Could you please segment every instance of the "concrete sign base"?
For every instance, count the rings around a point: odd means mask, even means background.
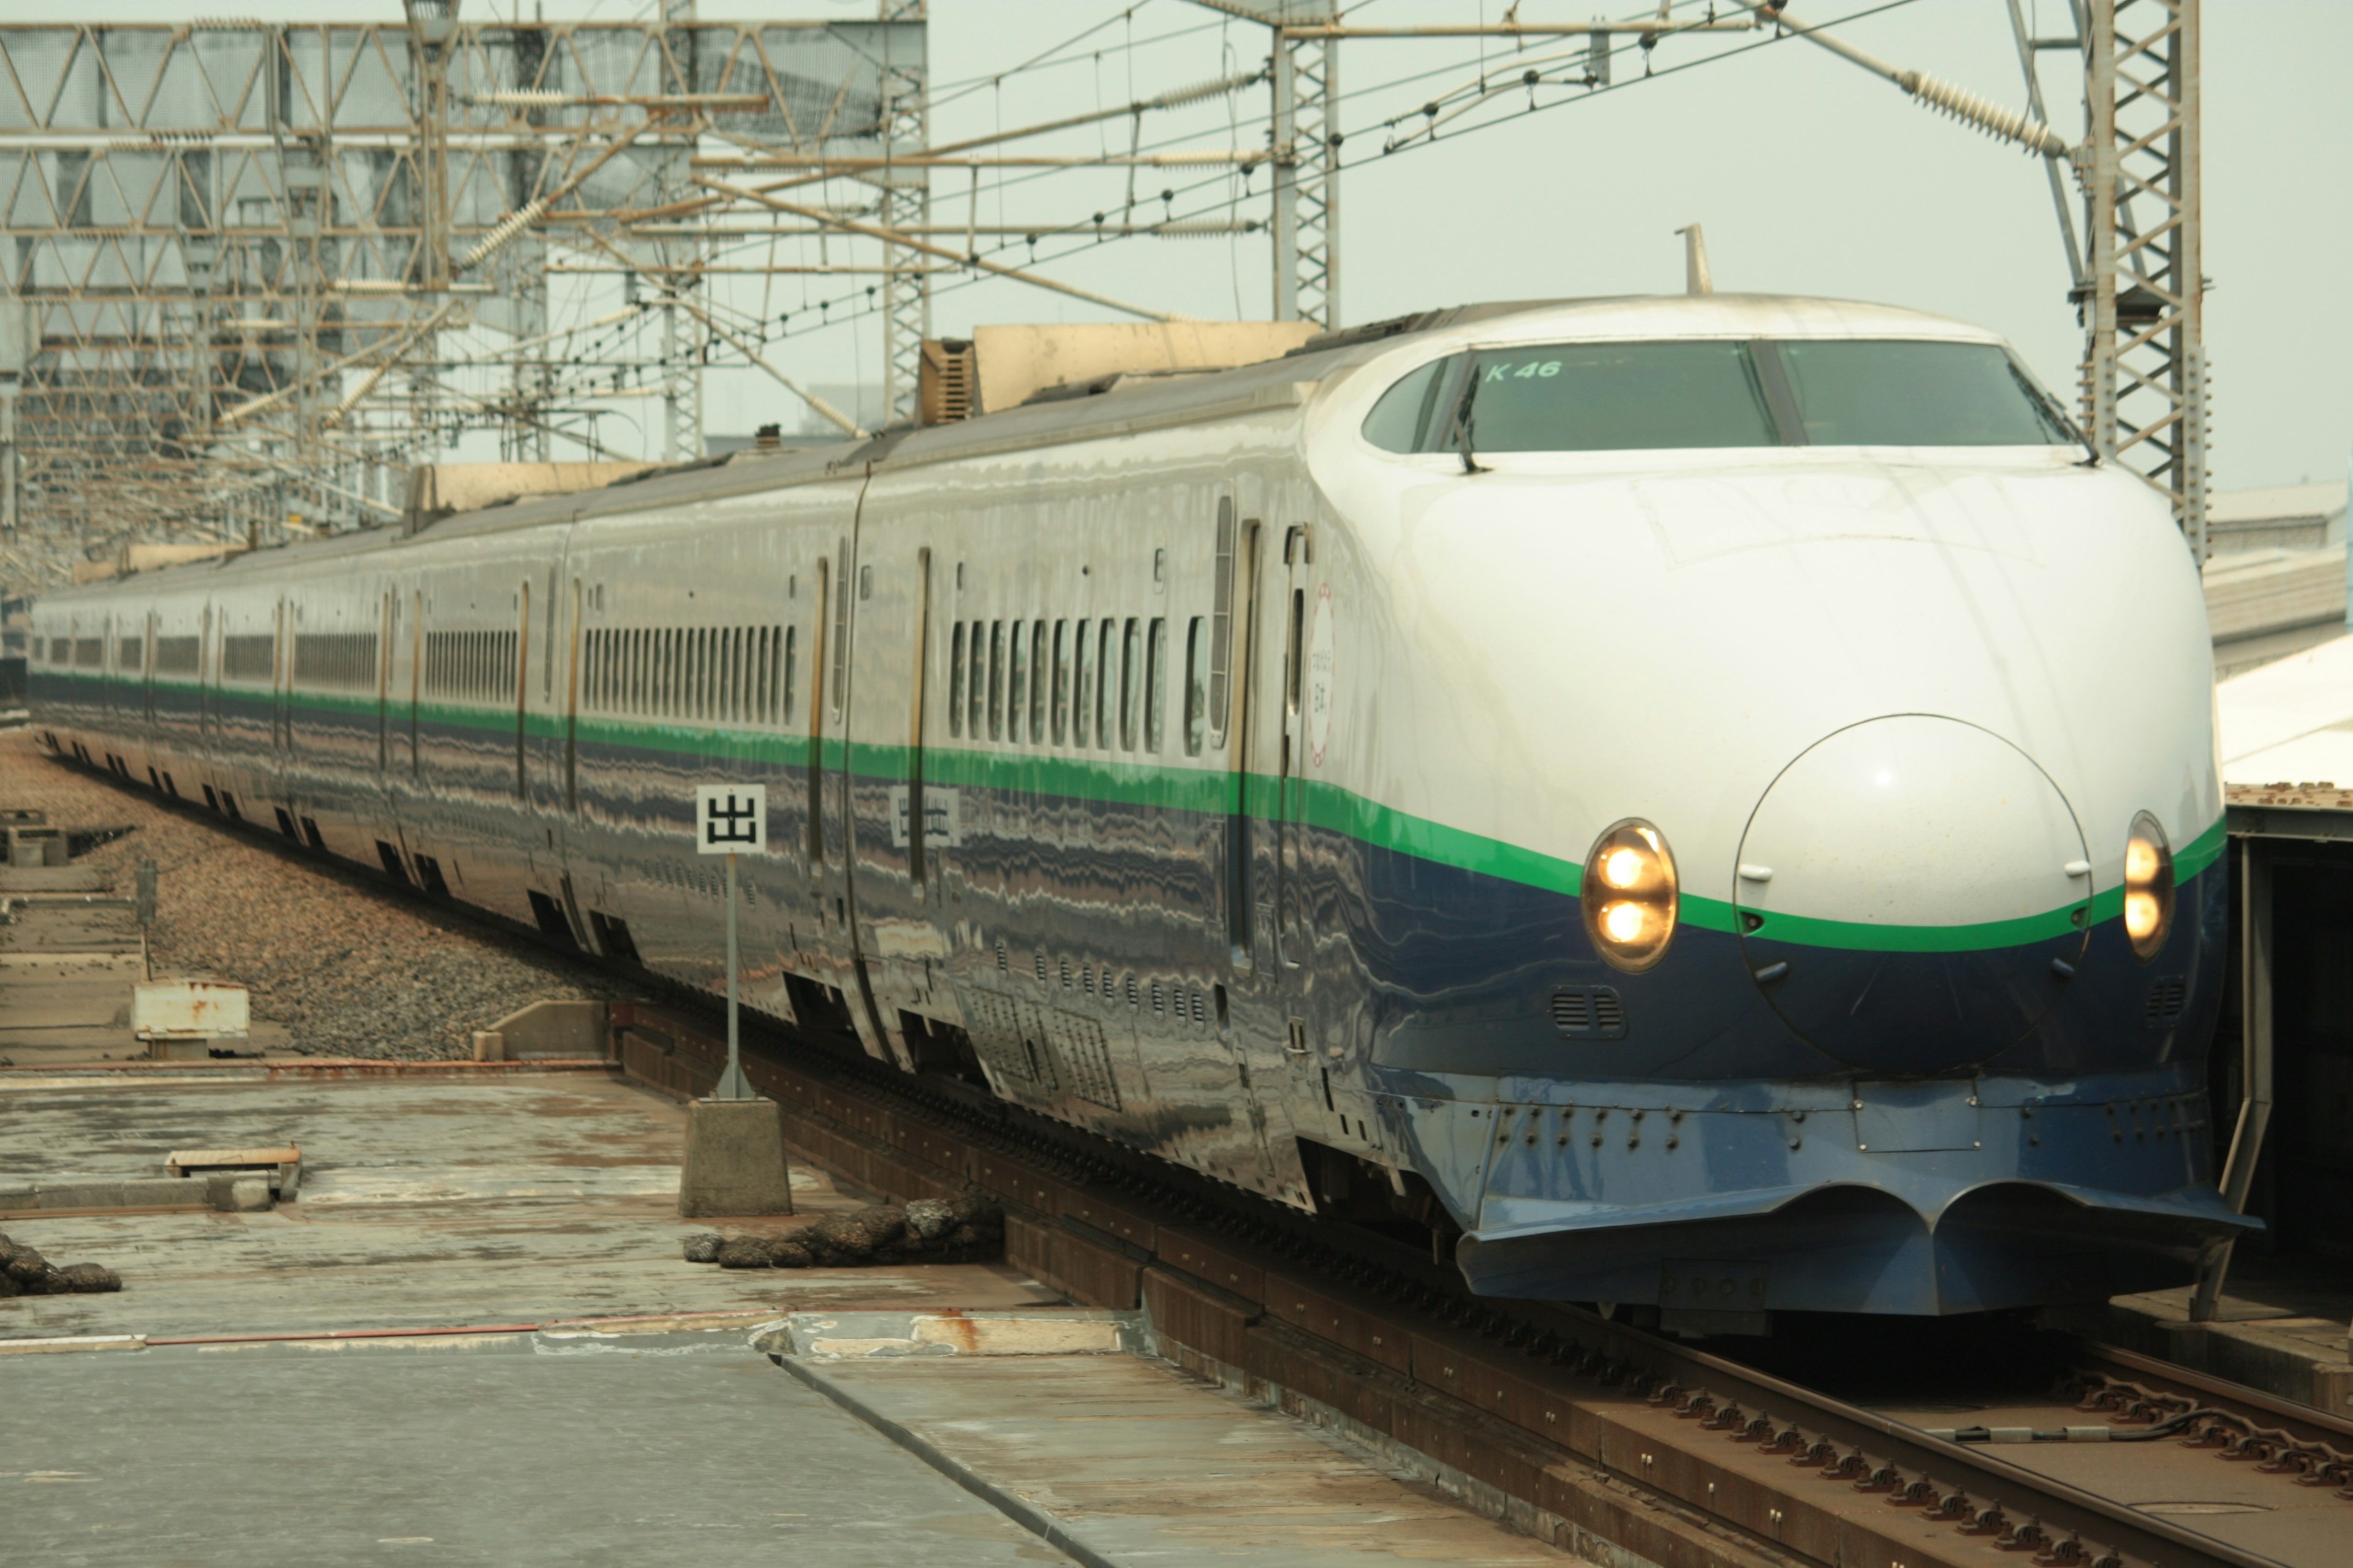
[[[678,1211],[685,1217],[789,1215],[794,1212],[778,1103],[766,1100],[696,1100],[691,1105]]]

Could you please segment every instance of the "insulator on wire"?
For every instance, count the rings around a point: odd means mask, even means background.
[[[1905,70],[1896,79],[1903,89],[1923,103],[1996,136],[2045,154],[2063,156],[2071,151],[2067,142],[2048,126],[2021,112],[1998,106],[1952,83],[1919,71]]]
[[[1144,101],[1143,107],[1159,110],[1168,110],[1229,94],[1253,85],[1267,74],[1261,70],[1208,80],[1164,92]]]
[[[476,267],[510,243],[523,230],[538,221],[546,210],[547,203],[545,197],[534,197],[523,206],[506,215],[459,263],[460,270],[469,270]]]

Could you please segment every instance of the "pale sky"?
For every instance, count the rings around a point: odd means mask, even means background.
[[[2072,405],[2082,343],[2042,162],[1926,110],[1885,82],[1797,38],[1702,66],[1583,99],[1382,158],[1382,121],[1480,78],[1480,45],[1463,41],[1350,41],[1341,68],[1347,156],[1371,158],[1342,177],[1342,305],[1345,323],[1459,301],[1680,290],[1680,225],[1704,223],[1717,287],[1887,300],[1980,322],[2006,334]],[[2353,439],[2353,324],[2335,295],[2353,232],[2353,102],[2340,78],[2353,49],[2353,6],[2343,0],[2210,0],[2204,11],[2207,337],[2213,374],[2212,475],[2221,489],[2345,477]],[[1253,67],[1267,54],[1266,31],[1183,0],[931,0],[934,142],[1077,113]],[[2002,0],[1799,0],[1793,10],[1877,54],[2021,108],[2025,95]],[[1038,262],[1051,276],[1137,303],[1208,317],[1263,315],[1269,308],[1269,243],[1254,237],[1124,240]],[[768,354],[797,378],[831,384],[879,377],[880,329],[854,309],[863,287],[838,278],[769,283],[764,308],[796,314]],[[1016,171],[983,176],[980,222],[1063,224],[1125,201],[1124,173]],[[1012,281],[955,282],[936,294],[934,331],[952,335],[980,322],[1121,318]],[[1262,145],[1268,98],[1261,89],[1145,122],[1145,137],[1192,148]],[[802,418],[790,396],[754,371],[713,371],[705,423],[713,435]],[[1232,175],[1195,167],[1139,172],[1140,219],[1157,217],[1162,188],[1179,189],[1178,216],[1238,195]],[[1507,0],[1368,0],[1350,19],[1389,26],[1501,19]],[[706,19],[871,16],[871,0],[702,0]],[[155,0],[25,0],[16,19],[177,19]],[[270,18],[397,18],[396,0],[241,0],[237,12]],[[2081,81],[2073,54],[2046,54],[2043,83],[2054,125],[2071,140],[2081,134]],[[1124,121],[1018,145],[1028,152],[1125,151],[1130,127]],[[1635,0],[1523,0],[1523,21],[1633,14]],[[564,0],[543,14],[619,21],[647,14],[645,0]],[[966,174],[936,176],[934,222],[965,222]],[[822,297],[846,301],[851,320],[804,333],[798,312]],[[1654,57],[1662,73],[1722,46],[1670,38]],[[2064,0],[2022,0],[2043,35],[2069,30]],[[1060,63],[1015,73],[1015,68],[1100,23]],[[1263,217],[1266,174],[1260,171],[1229,211]],[[1518,76],[1509,46],[1488,42],[1489,73]],[[467,20],[515,15],[513,4],[468,0]],[[725,284],[744,309],[764,307],[759,283]],[[1630,53],[1615,68],[1621,85],[1641,69]]]

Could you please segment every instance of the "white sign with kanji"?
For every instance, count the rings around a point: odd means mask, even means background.
[[[697,785],[695,805],[695,840],[699,855],[763,854],[767,841],[765,785],[730,784]]]

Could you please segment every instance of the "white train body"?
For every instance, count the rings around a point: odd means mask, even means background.
[[[2200,585],[2159,500],[2061,437],[1964,447],[1834,444],[1874,416],[1818,343],[2001,350],[1988,333],[1907,311],[1812,300],[1717,296],[1461,311],[1236,372],[1121,388],[836,450],[728,465],[52,595],[36,607],[35,724],[60,750],[699,988],[722,984],[718,879],[689,842],[696,783],[765,782],[773,847],[744,867],[748,1000],[913,1071],[960,1072],[1001,1096],[1303,1208],[1436,1226],[1482,1292],[1658,1305],[1701,1327],[1781,1309],[1933,1313],[2092,1298],[2171,1279],[2234,1220],[2210,1189],[2202,1054],[2220,997],[2221,820]],[[1578,375],[1642,374],[1659,343],[1657,419],[1714,418],[1704,446],[1535,450]],[[1630,916],[1586,872],[1610,842],[1674,885]],[[1605,400],[1574,405],[1588,423],[1653,416]]]

